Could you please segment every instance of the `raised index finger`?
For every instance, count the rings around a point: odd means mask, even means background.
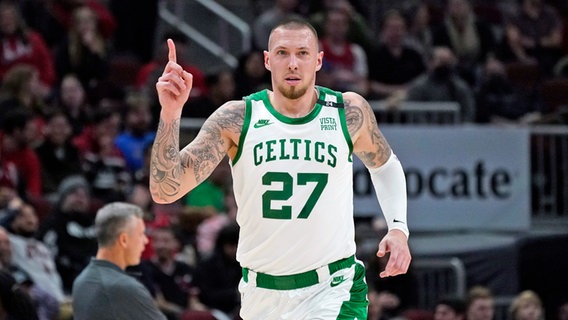
[[[177,62],[176,54],[176,50],[175,45],[172,39],[167,39],[167,43],[169,51],[168,56],[169,61],[176,62]]]

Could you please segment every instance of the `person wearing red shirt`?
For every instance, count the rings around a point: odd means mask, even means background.
[[[150,93],[155,93],[155,83],[163,71],[162,66],[167,63],[168,55],[168,48],[166,42],[168,38],[175,41],[178,54],[178,62],[182,67],[193,75],[193,88],[191,92],[190,100],[205,96],[208,89],[206,82],[205,75],[197,66],[190,64],[187,60],[188,53],[190,45],[189,39],[184,35],[176,31],[165,32],[160,42],[160,46],[154,59],[141,67],[136,77],[135,86],[139,89],[145,89]],[[158,102],[156,93],[151,99],[157,103]],[[159,114],[153,114],[154,119],[159,119]],[[159,111],[159,107],[153,109]]]
[[[54,61],[50,51],[40,33],[26,27],[25,23],[20,15],[16,2],[6,1],[0,3],[0,79],[2,79],[8,70],[15,65],[20,64],[30,64],[37,68],[41,83],[45,89],[46,95],[50,91],[56,80],[56,73],[54,65]]]
[[[41,166],[38,156],[28,143],[35,137],[36,128],[32,115],[21,109],[13,109],[7,113],[4,119],[0,136],[0,161],[14,164],[17,170],[19,176],[24,185],[25,194],[29,197],[35,198],[40,197],[42,193]]]

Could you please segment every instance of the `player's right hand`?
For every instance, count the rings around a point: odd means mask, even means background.
[[[182,108],[189,96],[192,87],[193,79],[192,74],[186,71],[177,63],[176,50],[173,40],[169,39],[167,41],[169,50],[168,57],[168,62],[162,74],[159,78],[156,84],[156,88],[161,106],[162,106],[162,112],[166,112],[174,116],[180,117]]]

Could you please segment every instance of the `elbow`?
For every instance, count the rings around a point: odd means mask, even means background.
[[[150,192],[151,198],[155,203],[160,204],[170,204],[177,200],[177,198],[170,196],[165,195],[163,192],[156,191],[157,187],[150,184]]]
[[[152,199],[155,203],[160,204],[170,204],[174,201],[167,199],[165,199],[161,197],[152,195]]]

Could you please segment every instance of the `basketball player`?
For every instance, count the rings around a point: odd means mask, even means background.
[[[237,258],[243,268],[243,277],[239,287],[242,300],[240,315],[244,319],[367,319],[367,286],[364,279],[364,267],[355,257],[352,181],[352,154],[358,156],[368,168],[390,231],[379,243],[377,255],[383,256],[389,251],[390,257],[381,278],[406,273],[411,257],[407,243],[408,231],[406,220],[406,184],[401,164],[380,131],[368,102],[355,92],[340,93],[315,85],[316,73],[321,68],[324,53],[319,51],[317,35],[312,26],[301,20],[288,20],[275,27],[271,33],[267,50],[264,54],[265,67],[271,72],[273,90],[257,92],[239,101],[230,101],[221,106],[206,120],[196,138],[180,151],[179,146],[180,114],[192,88],[192,76],[177,64],[174,43],[169,39],[169,61],[156,85],[162,109],[156,138],[152,149],[150,188],[154,200],[159,203],[170,203],[178,199],[207,178],[223,158],[228,155],[232,171],[235,197],[238,207],[237,221],[241,227],[237,253]]]

